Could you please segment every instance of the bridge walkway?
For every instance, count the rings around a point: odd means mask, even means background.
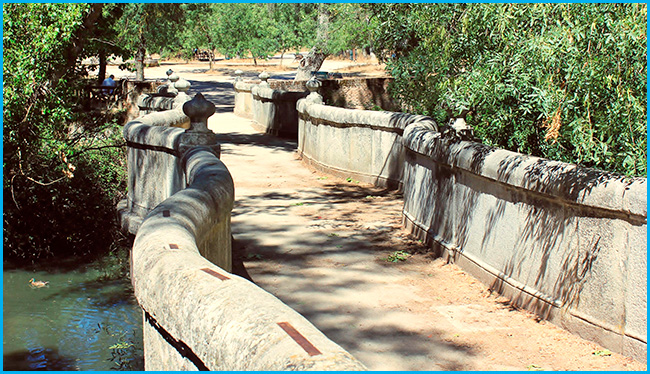
[[[598,356],[592,353],[603,348],[572,335],[545,321],[537,321],[533,315],[511,308],[505,300],[492,293],[483,285],[456,266],[428,256],[422,244],[410,238],[401,228],[401,194],[351,180],[342,179],[307,169],[296,156],[297,143],[258,132],[251,127],[251,121],[224,110],[212,116],[209,121],[210,128],[219,135],[222,146],[222,159],[229,169],[235,182],[236,202],[232,215],[234,272],[249,279],[276,296],[303,315],[328,336],[373,370],[616,370],[645,369],[645,365],[619,355]]]

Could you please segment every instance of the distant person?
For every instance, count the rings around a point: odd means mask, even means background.
[[[111,75],[102,82],[101,86],[104,87],[116,87],[116,83],[114,80],[114,75],[111,74]],[[108,95],[113,93],[114,89],[103,89],[101,93],[106,94]]]

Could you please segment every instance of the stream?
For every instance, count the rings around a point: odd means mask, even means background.
[[[144,370],[142,343],[142,313],[134,297],[124,260],[111,258],[65,270],[32,271],[21,269],[8,269],[4,263],[3,280],[3,342],[4,370]],[[44,287],[30,286],[30,278],[50,283]]]

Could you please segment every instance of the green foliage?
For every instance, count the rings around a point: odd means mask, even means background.
[[[279,51],[283,52],[293,49],[297,49],[309,45],[311,41],[315,38],[316,20],[316,7],[314,4],[286,3],[277,3],[275,4],[267,4],[273,23],[270,29],[271,37],[276,40]]]
[[[405,261],[411,256],[409,253],[399,250],[401,251],[396,251],[388,256],[385,260],[385,261],[390,262],[396,262]]]
[[[603,350],[597,350],[592,352],[593,355],[598,356],[611,356],[612,354],[612,352],[606,349],[601,349]]]
[[[115,28],[118,32],[117,41],[123,48],[130,50],[133,54],[140,46],[145,46],[149,53],[157,53],[161,52],[167,48],[176,48],[179,44],[178,32],[184,19],[184,14],[181,8],[180,4],[168,3],[127,3],[115,5],[123,7],[121,10],[122,15],[115,24]]]
[[[98,324],[98,328],[94,332],[98,334],[102,332],[116,342],[106,349],[111,350],[111,356],[110,360],[114,365],[113,370],[122,371],[127,371],[140,370],[143,366],[144,352],[142,351],[141,344],[136,343],[137,339],[142,337],[135,331],[124,331],[109,326]]]
[[[646,42],[647,5],[643,4],[372,4],[364,6],[373,12],[374,47],[396,80],[391,90],[409,111],[430,115],[443,124],[464,109],[471,110],[467,120],[482,141],[491,145],[533,155],[621,173],[631,176],[645,176],[647,171]]]
[[[3,106],[3,143],[4,147],[3,170],[3,241],[5,257],[32,260],[50,256],[97,252],[110,246],[113,233],[115,204],[125,187],[124,157],[116,114],[91,113],[77,110],[78,89],[84,84],[84,69],[69,55],[75,46],[80,46],[92,36],[82,25],[92,13],[89,4],[3,4],[4,87]],[[79,37],[86,31],[85,40]]]
[[[370,32],[370,14],[366,9],[355,3],[334,3],[329,6],[329,10],[331,19],[328,33],[327,48],[330,53],[336,53],[354,48],[360,48],[369,47],[371,41]]]

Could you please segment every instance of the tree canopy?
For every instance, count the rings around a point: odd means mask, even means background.
[[[123,151],[112,146],[120,142],[116,119],[106,113],[94,113],[77,110],[78,89],[84,84],[85,67],[77,62],[89,51],[91,39],[101,39],[101,31],[96,26],[101,23],[103,4],[3,4],[3,144],[4,148],[3,161],[3,243],[5,259],[12,258],[35,259],[63,254],[85,254],[111,245],[115,230],[109,230],[114,221],[114,205],[124,187]]]
[[[431,115],[443,124],[462,110],[471,110],[467,120],[481,140],[488,144],[524,153],[631,175],[645,175],[647,170],[647,91],[646,38],[647,5],[642,4],[366,4],[376,18],[373,38],[375,50],[384,61],[395,80],[392,91],[410,111]]]

